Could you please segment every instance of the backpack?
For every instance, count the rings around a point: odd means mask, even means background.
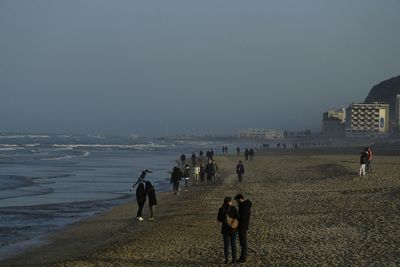
[[[226,224],[232,229],[237,229],[239,221],[235,218],[233,218],[228,215],[229,211],[229,209],[232,207],[229,207],[226,213]]]

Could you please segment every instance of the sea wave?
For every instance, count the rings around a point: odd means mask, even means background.
[[[31,144],[25,144],[26,147],[35,147],[40,146],[40,143],[35,143]]]
[[[9,139],[26,138],[50,138],[50,136],[48,135],[0,135],[0,139]]]
[[[18,149],[16,148],[9,147],[7,148],[1,148],[0,146],[0,151],[15,151]]]
[[[151,143],[141,144],[135,144],[131,145],[125,144],[55,144],[52,146],[58,148],[73,149],[80,148],[107,149],[114,149],[112,148],[119,149],[139,149],[137,150],[144,149],[148,149],[165,148],[169,146],[164,144],[160,144],[149,142]]]
[[[13,151],[17,150],[24,149],[23,147],[19,147],[19,145],[13,144],[0,144],[0,151]]]
[[[67,155],[58,157],[50,158],[44,158],[40,160],[53,161],[66,160],[74,158],[81,158],[88,157],[91,153],[89,151],[85,151],[82,155]]]

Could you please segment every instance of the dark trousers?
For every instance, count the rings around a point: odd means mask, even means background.
[[[207,182],[210,183],[212,182],[214,175],[213,173],[207,173]]]
[[[236,174],[238,175],[238,178],[239,182],[242,182],[243,174],[241,173]]]
[[[237,255],[236,249],[236,245],[237,233],[229,234],[230,233],[225,233],[223,234],[224,246],[224,252],[225,260],[228,261],[229,255],[229,246],[231,246],[232,254],[232,260],[235,261],[236,261],[236,253]]]
[[[154,218],[156,205],[152,205],[150,206],[150,210],[151,216],[149,217]]]
[[[368,161],[366,165],[366,171],[368,172],[372,172],[372,160],[368,160]]]
[[[241,248],[241,254],[240,258],[246,260],[247,258],[247,230],[243,230],[239,229],[239,240]]]
[[[142,213],[143,209],[145,203],[144,202],[142,203],[143,202],[138,202],[138,205],[137,218],[140,217],[142,217]]]

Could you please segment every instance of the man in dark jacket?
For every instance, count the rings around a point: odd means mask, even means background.
[[[207,182],[210,183],[212,182],[215,176],[215,170],[214,166],[213,161],[210,160],[208,164],[206,166],[205,171],[207,175]]]
[[[239,240],[241,248],[241,255],[239,259],[238,258],[238,262],[245,262],[247,259],[247,232],[249,228],[250,217],[251,213],[252,202],[249,199],[245,200],[243,195],[239,194],[235,196],[235,200],[238,202],[239,206]]]
[[[183,174],[179,168],[178,167],[174,167],[172,172],[171,175],[170,183],[173,185],[173,190],[175,195],[179,195],[180,187],[180,183],[183,176]]]
[[[245,172],[244,167],[242,163],[242,161],[239,161],[238,165],[236,167],[236,172],[238,176],[239,183],[243,182],[242,181],[243,175]]]

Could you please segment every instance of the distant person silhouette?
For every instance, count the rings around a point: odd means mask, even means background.
[[[172,171],[171,176],[170,182],[173,186],[173,191],[175,195],[179,195],[180,189],[180,183],[182,179],[183,175],[183,174],[179,168],[175,166]]]
[[[239,161],[236,167],[236,172],[238,176],[238,180],[240,184],[241,183],[243,178],[243,176],[245,172],[244,165],[243,167],[242,161]]]
[[[250,161],[253,161],[253,159],[255,152],[253,148],[249,150],[249,153]]]
[[[369,173],[372,173],[372,162],[373,154],[371,148],[372,147],[368,147],[367,149],[368,155],[368,159],[366,167],[366,171]]]
[[[180,156],[182,166],[184,166],[186,162],[186,158],[185,154],[182,154],[181,157]]]
[[[249,157],[249,151],[246,147],[245,151],[244,156],[245,154],[245,160],[247,161]]]

